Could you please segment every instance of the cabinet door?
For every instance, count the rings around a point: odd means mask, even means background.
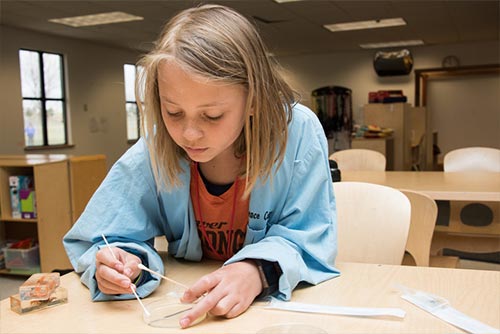
[[[72,223],[76,222],[79,217],[85,208],[89,200],[98,187],[101,183],[105,176],[107,171],[106,164],[106,159],[105,155],[93,155],[89,156],[70,157],[69,161],[70,171],[70,180],[72,204]]]
[[[372,124],[393,129],[394,147],[394,170],[411,170],[411,162],[409,149],[410,141],[406,138],[407,124],[408,120],[405,116],[405,110],[406,104],[400,103],[396,103],[394,104],[369,104],[364,106],[364,118],[365,124]]]
[[[62,239],[65,234],[71,227],[71,200],[69,180],[68,164],[67,160],[58,162],[34,166],[36,196],[38,215],[38,231],[40,248],[41,272],[49,272],[55,269],[67,269],[72,268],[63,246]]]

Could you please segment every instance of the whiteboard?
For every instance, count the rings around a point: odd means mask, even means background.
[[[462,147],[481,146],[500,148],[500,74],[487,74],[456,77],[434,78],[427,82],[427,102],[428,114],[431,119],[431,129],[438,132],[438,145],[443,155],[451,150]]]

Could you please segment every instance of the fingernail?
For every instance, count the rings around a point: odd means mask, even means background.
[[[129,280],[122,280],[121,283],[123,287],[129,287],[131,283]]]
[[[124,269],[124,273],[126,276],[130,276],[132,274],[132,270],[130,268],[126,268]]]
[[[183,328],[184,328],[188,327],[189,323],[189,319],[187,318],[182,318],[179,323],[181,324],[179,325]]]

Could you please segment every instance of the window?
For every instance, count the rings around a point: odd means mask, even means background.
[[[140,119],[135,92],[136,75],[142,70],[141,67],[137,67],[131,64],[125,64],[124,67],[125,98],[126,102],[127,135],[128,142],[132,142],[138,140],[140,135]]]
[[[66,111],[63,59],[62,55],[58,54],[39,51],[25,50],[21,49],[19,52],[22,96],[23,100],[23,110],[25,141],[26,147],[68,145],[67,134]]]

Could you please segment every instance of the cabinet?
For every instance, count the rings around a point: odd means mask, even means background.
[[[413,107],[406,103],[394,103],[388,104],[374,103],[365,105],[363,109],[363,115],[364,123],[376,125],[393,129],[394,151],[394,170],[410,170],[431,169],[432,161],[432,135],[429,129],[429,119],[427,115],[426,107]]]
[[[394,141],[392,137],[370,138],[353,138],[351,142],[351,149],[367,149],[376,151],[382,153],[386,158],[386,170],[394,170]]]
[[[37,238],[39,246],[40,268],[41,272],[49,272],[55,269],[70,269],[71,265],[62,244],[62,238],[80,215],[91,196],[103,179],[106,173],[106,160],[104,155],[80,156],[33,154],[27,155],[0,155],[0,240],[19,240],[31,237]],[[11,206],[9,186],[9,178],[13,175],[28,175],[33,177],[36,198],[37,214],[36,219],[21,219],[13,218]],[[1,269],[0,273],[9,274],[19,273],[8,269]],[[24,271],[23,274],[31,274]]]

